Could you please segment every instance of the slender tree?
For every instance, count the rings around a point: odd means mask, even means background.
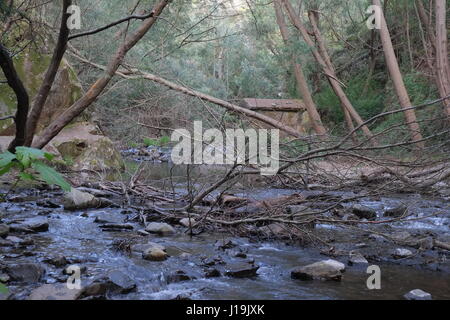
[[[336,75],[335,70],[330,68],[324,58],[320,53],[305,27],[298,16],[291,3],[287,0],[276,0],[282,2],[287,12],[292,24],[298,29],[311,51],[318,64],[320,65],[335,93],[341,102],[342,108],[346,110],[361,128],[368,138],[372,138],[373,136],[369,128],[365,125],[363,120],[353,106],[342,88],[342,83],[338,79]]]
[[[436,30],[436,73],[438,80],[440,84],[440,94],[442,98],[450,96],[450,67],[448,57],[448,42],[447,40],[448,36],[446,22],[446,0],[435,0]],[[450,99],[447,99],[444,103],[446,115],[450,118]]]
[[[414,109],[409,109],[412,105],[405,85],[403,79],[393,47],[390,35],[384,15],[383,11],[380,10],[381,27],[379,31],[387,66],[397,95],[402,109],[408,109],[404,111],[405,118],[409,128],[412,140],[412,141],[417,142],[420,148],[424,148],[420,127],[417,121]],[[381,9],[382,8],[380,0],[373,0],[373,4],[377,6]]]
[[[298,89],[304,101],[310,119],[312,123],[313,128],[318,135],[326,135],[327,131],[323,125],[310,91],[301,66],[298,62],[295,61],[295,57],[291,57],[291,63],[293,67]],[[288,45],[289,41],[289,34],[288,29],[285,22],[284,16],[281,5],[278,1],[274,1],[275,10],[277,23],[279,27],[282,38],[285,44]]]

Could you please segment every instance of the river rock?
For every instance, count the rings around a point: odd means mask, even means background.
[[[263,226],[259,228],[259,232],[260,232],[266,236],[276,236],[280,237],[287,234],[286,226],[281,223],[273,223],[266,226]]]
[[[48,219],[44,217],[36,217],[25,220],[23,223],[24,226],[29,229],[35,232],[44,232],[48,231],[49,227]]]
[[[214,268],[210,268],[205,271],[205,278],[212,278],[219,277],[221,276],[221,272],[218,269]]]
[[[195,280],[196,278],[192,276],[189,276],[186,272],[182,270],[179,270],[167,276],[166,280],[168,284],[173,283],[175,283],[185,281]]]
[[[141,244],[135,244],[131,246],[131,250],[135,252],[143,254],[142,253],[145,251],[152,248],[158,249],[164,251],[166,251],[166,249],[163,245],[153,242],[147,242],[149,243]]]
[[[349,253],[349,257],[348,264],[352,266],[353,265],[364,265],[368,264],[368,262],[367,260],[361,253],[352,251]]]
[[[233,263],[226,266],[225,273],[226,276],[237,278],[249,278],[256,277],[259,266],[247,263]]]
[[[180,220],[179,223],[181,225],[188,228],[193,227],[194,227],[196,223],[195,219],[191,218],[184,218]]]
[[[69,289],[66,284],[46,284],[33,290],[27,300],[77,300],[81,296],[82,290],[80,289]]]
[[[432,298],[431,294],[424,291],[420,289],[417,289],[413,290],[404,295],[404,298],[408,300],[432,300]]]
[[[63,267],[70,263],[66,258],[67,257],[61,256],[57,256],[55,257],[49,258],[43,261],[45,262],[56,267]]]
[[[408,249],[401,248],[397,248],[392,254],[392,256],[396,259],[401,259],[411,257],[413,254],[413,252]]]
[[[234,248],[238,245],[236,243],[231,240],[217,240],[215,244],[215,247],[219,250],[224,250],[222,251],[229,249]]]
[[[376,212],[375,210],[366,206],[364,206],[360,204],[355,204],[351,209],[352,213],[356,215],[359,218],[364,219],[362,218],[369,219],[374,219],[377,217]]]
[[[386,210],[383,215],[387,217],[392,217],[397,218],[408,214],[408,209],[406,206],[402,205]]]
[[[6,273],[10,276],[12,280],[25,283],[35,283],[41,280],[45,273],[45,269],[41,265],[29,263],[24,263],[21,264],[8,265],[6,269]]]
[[[152,222],[146,226],[145,231],[149,232],[150,233],[154,233],[163,236],[171,235],[175,233],[175,229],[173,227],[166,223],[162,223]]]
[[[342,263],[335,260],[330,259],[311,264],[306,266],[296,268],[291,272],[291,276],[293,279],[306,280],[329,280],[340,281],[342,278],[342,274],[345,270],[345,265]]]
[[[116,271],[112,271],[109,275],[109,279],[114,285],[118,287],[120,293],[125,294],[134,291],[137,287],[136,283],[127,275],[121,271],[115,270]]]
[[[168,258],[168,254],[164,251],[158,248],[156,248],[152,247],[144,251],[142,256],[145,260],[154,261],[163,261],[167,259]]]
[[[73,187],[70,192],[66,193],[64,201],[64,209],[67,210],[73,210],[71,211],[93,208],[99,208],[102,202],[90,193],[80,191]]]
[[[9,226],[8,226],[4,224],[0,224],[0,238],[4,238],[8,236],[10,230]]]

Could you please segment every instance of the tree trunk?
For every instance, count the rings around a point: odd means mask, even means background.
[[[402,108],[408,108],[412,106],[411,102],[404,83],[393,47],[390,35],[383,12],[381,13],[381,24],[380,35],[386,62],[395,90]],[[412,141],[416,142],[420,148],[424,148],[424,143],[423,143],[419,125],[416,118],[415,111],[412,109],[404,111],[406,121],[411,134]],[[381,8],[380,0],[373,0],[373,4]]]
[[[70,15],[67,11],[68,7],[72,4],[72,0],[63,0],[63,9],[59,34],[58,39],[51,61],[37,95],[35,99],[28,117],[27,124],[27,131],[25,145],[30,146],[32,143],[33,139],[39,119],[50,92],[61,62],[67,47],[67,43],[70,31],[67,26],[67,21]]]
[[[450,95],[450,68],[448,58],[447,28],[446,25],[446,0],[435,0],[436,28],[436,74],[439,80],[441,88],[440,94],[442,98],[446,97]],[[445,113],[450,121],[450,98],[443,102],[445,107]]]
[[[151,17],[147,18],[133,34],[126,38],[124,42],[119,48],[114,56],[109,63],[102,77],[97,80],[89,89],[84,96],[77,101],[67,110],[50,124],[37,139],[33,142],[33,146],[37,148],[42,148],[48,143],[68,124],[94,102],[107,86],[115,74],[130,49],[134,47],[139,40],[144,36],[157,20],[158,17],[167,5],[169,4],[170,0],[162,0],[154,8]]]
[[[357,112],[353,107],[341,86],[341,84],[337,78],[335,73],[333,69],[330,69],[328,65],[315,46],[306,29],[303,24],[300,20],[290,2],[286,0],[277,0],[282,1],[290,19],[292,23],[299,31],[312,52],[314,57],[318,63],[322,68],[330,83],[333,89],[340,100],[342,105],[349,113],[358,125],[362,125],[361,128],[365,134],[369,139],[373,137],[372,133],[366,125],[363,125],[364,122]]]
[[[300,64],[296,63],[295,58],[291,57],[293,67],[298,89],[301,94],[306,106],[309,117],[312,123],[313,128],[318,135],[323,136],[327,134],[326,130],[322,123],[321,119],[314,102]],[[281,5],[278,1],[274,1],[275,10],[277,23],[280,29],[281,35],[285,44],[288,44],[289,40],[289,35]]]
[[[17,102],[17,110],[14,118],[16,129],[16,136],[10,144],[8,148],[9,151],[14,153],[17,146],[23,146],[25,142],[26,130],[26,124],[29,107],[29,97],[27,91],[17,73],[10,54],[6,48],[0,43],[0,66],[7,80],[8,85],[12,88],[16,96]]]
[[[316,12],[312,11],[309,11],[308,14],[313,30],[314,35],[318,44],[319,51],[325,62],[330,70],[336,75],[336,73],[330,57],[326,49],[324,41],[319,28],[318,27]],[[346,95],[343,91],[336,88],[334,91],[338,94],[338,97],[341,96],[340,100],[345,101],[343,105],[343,109],[344,117],[348,127],[350,133],[354,131],[354,126],[351,115],[345,105],[351,104]],[[352,136],[353,141],[355,144],[358,143],[356,133],[353,133]]]

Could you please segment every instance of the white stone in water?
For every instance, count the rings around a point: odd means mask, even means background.
[[[431,294],[424,291],[420,289],[417,289],[413,290],[404,295],[404,298],[408,300],[432,300],[432,298]]]
[[[398,259],[405,258],[409,257],[413,255],[412,251],[411,251],[407,249],[401,248],[397,248],[392,255],[393,255],[394,258]]]

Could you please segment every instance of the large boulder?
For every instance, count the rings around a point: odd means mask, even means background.
[[[66,128],[59,133],[45,149],[47,151],[62,157],[75,170],[88,170],[101,171],[111,169],[123,169],[124,165],[120,154],[114,147],[113,142],[102,134],[92,122],[89,113],[85,112],[77,118]],[[38,92],[47,69],[51,61],[53,45],[48,45],[53,39],[40,38],[32,40],[39,42],[34,46],[27,46],[32,35],[28,32],[29,28],[25,26],[21,28],[13,28],[4,40],[7,47],[16,48],[26,48],[13,58],[17,72],[28,92],[30,101],[34,99]],[[82,97],[83,93],[82,87],[75,71],[66,59],[62,59],[61,63],[47,100],[37,125],[37,135]],[[0,117],[14,115],[17,107],[16,95],[8,85],[0,85]],[[15,125],[12,119],[0,121],[0,143],[1,151],[4,151],[12,140],[15,133]],[[5,77],[0,69],[0,79]]]
[[[70,289],[64,284],[46,284],[33,290],[27,300],[77,300],[81,296],[82,290],[80,289]]]

